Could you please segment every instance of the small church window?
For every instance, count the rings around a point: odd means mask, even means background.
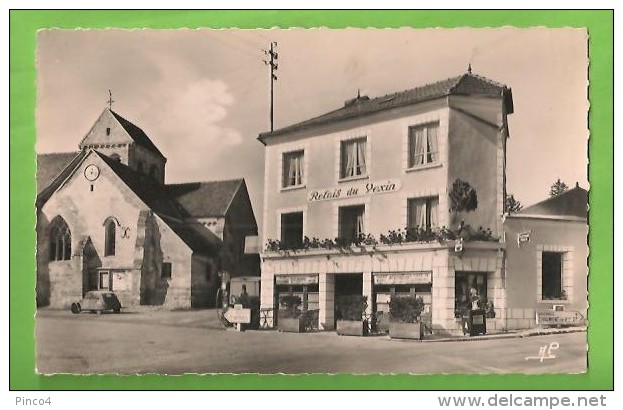
[[[63,218],[59,216],[52,222],[52,226],[50,236],[51,241],[50,246],[50,259],[54,261],[65,260],[71,260],[71,233],[67,224]]]
[[[105,229],[105,249],[104,256],[111,256],[115,255],[116,235],[116,223],[114,219],[110,218],[104,223]]]
[[[166,279],[170,279],[172,276],[172,263],[170,262],[163,262],[162,265],[161,274],[161,278]]]
[[[110,127],[107,127],[106,130],[106,135],[109,136],[111,132],[111,131]]]

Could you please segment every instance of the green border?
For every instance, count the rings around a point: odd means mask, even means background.
[[[10,388],[14,390],[143,390],[246,389],[415,389],[438,390],[454,389],[469,390],[496,389],[613,390],[613,110],[613,11],[292,11],[161,11],[153,10],[131,11],[35,11],[13,10],[10,14],[10,321]],[[35,154],[35,34],[38,29],[54,27],[70,29],[80,27],[98,28],[115,27],[121,28],[236,27],[242,28],[299,27],[461,27],[499,27],[508,25],[519,27],[541,26],[554,27],[587,27],[589,31],[590,83],[590,205],[593,211],[590,215],[590,268],[592,273],[589,283],[590,320],[589,341],[589,372],[577,375],[483,375],[386,376],[322,375],[281,376],[235,375],[169,377],[165,376],[39,376],[34,373],[34,329],[35,247]]]

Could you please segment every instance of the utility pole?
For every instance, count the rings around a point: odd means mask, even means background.
[[[276,52],[277,42],[270,42],[270,50],[263,50],[265,55],[269,56],[270,60],[262,60],[266,65],[270,66],[270,127],[271,133],[274,129],[274,119],[273,115],[274,107],[274,83],[277,79],[275,72],[278,68],[278,53]]]

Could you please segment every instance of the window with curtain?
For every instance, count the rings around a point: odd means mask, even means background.
[[[282,188],[290,187],[302,185],[304,180],[304,151],[296,151],[296,152],[283,153],[283,175]]]
[[[111,256],[115,255],[116,237],[116,222],[111,218],[104,223],[105,229],[105,249],[104,256]]]
[[[429,197],[425,198],[414,198],[408,200],[407,225],[409,229],[418,227],[424,229],[429,230],[438,226],[438,215],[439,201],[438,197]]]
[[[338,221],[338,234],[339,238],[348,242],[352,242],[357,237],[365,233],[364,219],[365,213],[365,205],[357,205],[355,206],[347,206],[339,208]]]
[[[288,248],[298,248],[301,246],[303,239],[303,212],[293,212],[291,213],[287,213],[281,214],[281,243]]]
[[[341,142],[340,169],[340,178],[347,178],[367,175],[366,158],[366,149],[367,141],[366,137],[344,141]]]
[[[409,168],[416,167],[422,165],[438,162],[439,161],[438,138],[438,133],[439,123],[430,123],[428,124],[409,127],[409,139],[408,143],[409,149],[409,153],[408,164]]]
[[[71,233],[67,224],[63,218],[59,216],[52,221],[50,233],[50,260],[54,261],[67,260],[71,260]]]
[[[559,252],[542,252],[542,300],[550,300],[563,299],[563,293],[562,274],[563,270],[562,266],[563,262],[563,253]]]

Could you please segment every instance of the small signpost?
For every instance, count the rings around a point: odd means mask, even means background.
[[[585,319],[578,311],[567,310],[541,309],[536,312],[536,323],[541,326],[553,326],[557,327],[568,326],[581,326],[585,325]]]
[[[224,314],[225,319],[231,323],[235,324],[238,331],[242,331],[242,325],[251,323],[251,309],[243,308],[241,304],[236,304],[233,309],[228,309]]]

